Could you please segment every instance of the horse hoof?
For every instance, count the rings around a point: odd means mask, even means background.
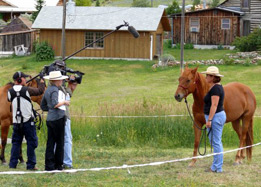
[[[2,165],[7,165],[7,162],[2,162]]]
[[[233,166],[237,166],[241,164],[239,162],[235,162],[234,161]]]
[[[196,165],[194,164],[196,163],[192,162],[187,166],[190,168],[194,167]]]

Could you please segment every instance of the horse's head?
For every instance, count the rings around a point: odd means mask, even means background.
[[[34,79],[27,84],[28,87],[32,87],[37,88],[39,83],[40,83],[40,79],[38,78],[36,78]],[[43,95],[44,94],[37,96],[33,96],[32,95],[31,100],[39,104],[40,105]],[[32,78],[31,76],[30,79]],[[45,86],[46,88],[46,85]]]
[[[177,101],[181,102],[183,98],[186,98],[189,94],[194,92],[196,88],[196,84],[198,77],[195,75],[197,75],[197,71],[198,67],[191,69],[187,67],[186,66],[184,71],[179,78],[179,83],[178,87],[174,96]]]

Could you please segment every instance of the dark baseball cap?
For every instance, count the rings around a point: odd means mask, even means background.
[[[19,72],[15,72],[13,76],[13,80],[17,80],[19,78],[24,77],[25,78],[30,76],[28,75],[27,75],[22,72],[18,71]]]

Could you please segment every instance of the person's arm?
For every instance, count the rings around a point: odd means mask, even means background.
[[[65,105],[69,106],[70,105],[70,101],[65,100],[58,103],[58,104],[53,107],[56,108],[57,108],[63,105]]]
[[[43,94],[45,90],[45,85],[43,80],[41,78],[39,85],[38,83],[38,88],[30,87],[28,87],[28,91],[31,97],[32,96],[38,96]]]
[[[43,97],[41,102],[40,107],[43,111],[48,111],[48,108],[47,103],[45,97]]]
[[[60,102],[58,102],[58,88],[57,91],[53,91],[51,94],[51,107],[53,108],[57,108],[63,105],[65,105],[69,106],[70,102],[65,100]]]
[[[217,108],[219,101],[220,97],[216,95],[212,95],[214,96],[211,96],[211,104],[212,102],[211,106],[208,120],[206,123],[206,127],[209,128],[211,127],[212,120],[214,116],[217,109]]]

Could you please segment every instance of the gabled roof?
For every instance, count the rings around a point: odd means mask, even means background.
[[[228,8],[220,7],[215,7],[213,8],[205,9],[194,11],[184,13],[186,14],[190,14],[194,13],[207,11],[214,10],[220,10],[228,12],[230,12],[240,15],[244,15],[244,12],[241,11]],[[169,17],[180,15],[181,15],[181,13],[176,13],[178,14],[173,14]]]
[[[121,25],[124,21],[128,22],[131,26],[135,27],[139,31],[156,31],[162,19],[165,21],[162,21],[164,30],[170,30],[170,26],[166,16],[163,8],[145,8],[123,7],[81,7],[75,6],[75,15],[71,16],[67,16],[66,29],[89,30],[114,30],[117,26]],[[43,7],[33,25],[32,28],[39,29],[62,29],[62,13],[63,7],[59,6],[54,7]],[[120,30],[124,30],[128,28],[123,28]]]

